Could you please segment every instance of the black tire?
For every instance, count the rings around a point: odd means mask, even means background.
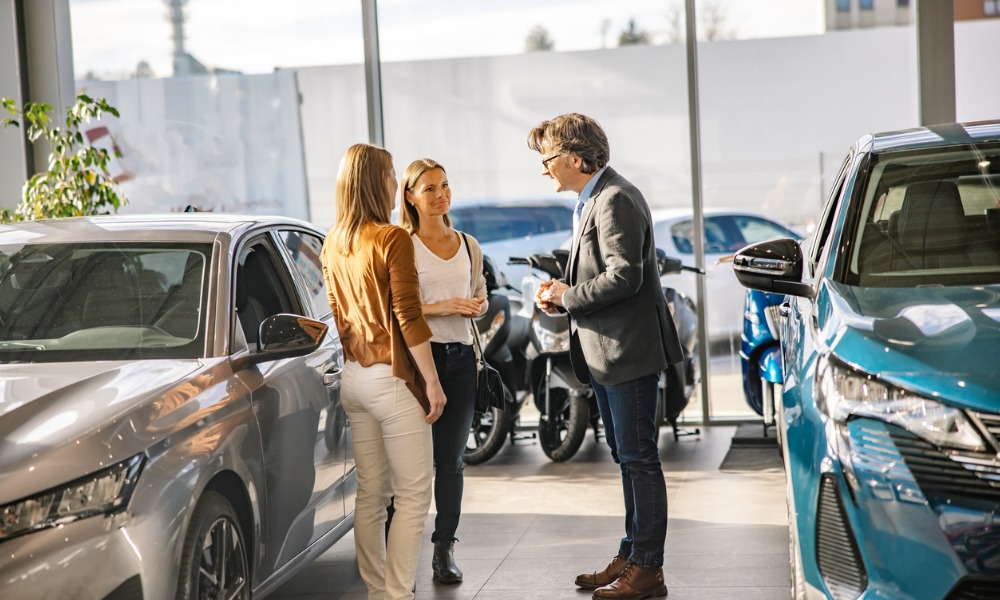
[[[579,450],[587,430],[589,418],[589,407],[585,397],[571,395],[565,388],[550,388],[550,394],[552,413],[548,418],[542,418],[539,423],[539,441],[544,453],[554,462],[562,462],[571,458]],[[544,408],[544,390],[540,389],[535,391],[540,402]]]
[[[228,500],[217,492],[207,490],[195,507],[184,541],[178,579],[177,600],[198,600],[223,597],[249,600],[251,591],[248,551],[238,517]]]
[[[499,452],[507,438],[512,422],[508,412],[492,407],[487,413],[475,413],[463,459],[466,464],[473,465],[481,464],[491,459]]]

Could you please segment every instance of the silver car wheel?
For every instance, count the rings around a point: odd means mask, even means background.
[[[237,516],[229,503],[222,495],[210,491],[200,500],[194,512],[185,542],[181,565],[177,596],[179,600],[229,600],[250,598],[247,551]]]

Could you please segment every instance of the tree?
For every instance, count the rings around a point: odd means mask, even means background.
[[[637,29],[634,17],[628,21],[628,27],[624,30],[622,32],[619,37],[619,46],[634,45],[642,45],[649,44],[649,36],[647,32]]]
[[[697,11],[699,39],[705,41],[718,41],[737,37],[736,30],[728,26],[728,8],[723,0],[706,0]],[[680,4],[674,4],[668,10],[666,15],[668,23],[667,36],[668,43],[681,43],[685,41],[686,24],[684,7]]]
[[[525,48],[526,52],[549,51],[554,50],[554,42],[551,38],[547,29],[540,25],[536,25],[529,33],[526,39]]]
[[[715,41],[734,38],[734,33],[730,31],[727,23],[728,17],[727,10],[722,2],[715,1],[711,2],[706,2],[700,14],[701,36],[705,41]]]
[[[107,150],[87,144],[80,129],[82,125],[107,113],[119,117],[118,111],[103,98],[95,100],[82,93],[68,111],[62,128],[50,119],[51,106],[43,103],[28,103],[19,111],[13,99],[1,98],[0,103],[9,116],[0,120],[4,127],[20,127],[22,120],[26,123],[28,139],[33,143],[47,142],[50,150],[47,170],[34,174],[23,184],[21,203],[13,213],[0,209],[0,221],[4,222],[114,213],[128,201],[117,187],[107,168],[111,157]]]

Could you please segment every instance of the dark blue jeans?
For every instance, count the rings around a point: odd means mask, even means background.
[[[431,346],[436,368],[447,402],[441,416],[432,425],[435,472],[434,493],[436,512],[435,529],[432,535],[432,542],[454,541],[460,518],[464,484],[464,452],[467,445],[474,413],[477,375],[473,346],[458,343],[444,344],[431,342]]]
[[[665,481],[656,441],[655,416],[659,375],[653,374],[620,384],[604,386],[591,379],[605,431],[605,437],[616,463],[620,464],[626,513],[625,518],[626,535],[621,541],[619,554],[638,566],[652,568],[662,567],[667,523],[667,501]]]

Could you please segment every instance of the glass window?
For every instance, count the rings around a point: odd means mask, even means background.
[[[994,16],[1000,14],[1000,1],[996,0],[984,0],[983,7],[984,15],[989,16]]]
[[[260,324],[268,317],[280,313],[296,313],[291,301],[291,295],[286,287],[286,279],[280,275],[274,259],[265,242],[261,241],[244,248],[240,253],[240,258],[237,265],[235,301],[236,321],[241,328],[245,339],[251,346],[255,346],[259,337]]]
[[[121,151],[111,170],[129,201],[122,213],[181,211],[190,205],[206,211],[288,215],[331,225],[334,221],[333,184],[339,158],[350,144],[367,138],[360,2],[312,2],[296,4],[295,9],[275,10],[273,3],[260,0],[69,0],[77,91],[106,99],[120,111],[120,118],[108,118],[84,132],[90,140]]]
[[[838,12],[850,12],[850,0],[836,0],[836,8]]]
[[[0,361],[79,361],[169,358],[193,358],[202,356],[205,325],[204,313],[209,247],[185,244],[145,243],[63,243],[0,247],[2,274],[0,278]]]
[[[873,10],[874,6],[874,0],[859,0],[859,6],[860,10]]]
[[[734,215],[732,218],[733,222],[739,231],[741,238],[738,242],[743,246],[749,244],[756,243],[777,237],[789,237],[799,239],[801,236],[781,225],[772,221],[757,217],[741,215]]]
[[[300,231],[286,230],[278,233],[298,273],[306,287],[308,298],[313,314],[322,318],[332,313],[327,295],[321,260],[323,240],[313,235]]]

